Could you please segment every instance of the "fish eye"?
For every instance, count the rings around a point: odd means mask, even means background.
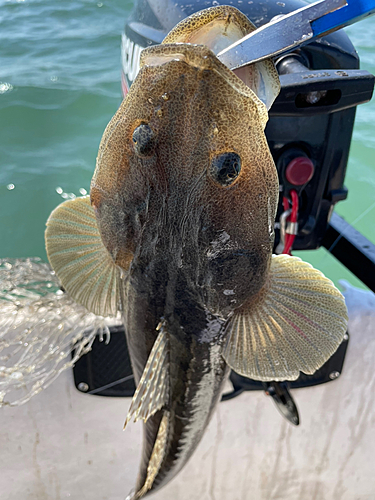
[[[135,151],[138,156],[150,156],[154,150],[155,142],[155,135],[151,127],[147,124],[140,124],[134,131],[132,137],[133,142]]]
[[[234,182],[234,181],[238,176],[240,172],[241,168],[241,159],[239,155],[233,152],[227,152],[219,155],[213,158],[211,164],[210,173],[215,181],[223,186],[227,186]]]

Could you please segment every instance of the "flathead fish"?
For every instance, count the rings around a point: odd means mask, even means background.
[[[346,331],[347,313],[343,296],[323,274],[298,258],[285,255],[273,256],[274,225],[278,199],[278,176],[264,133],[270,107],[279,90],[279,80],[272,62],[266,61],[234,74],[215,57],[216,53],[254,29],[245,16],[232,7],[215,7],[198,13],[183,21],[168,35],[162,45],[145,49],[141,55],[141,69],[126,98],[104,132],[91,185],[90,196],[67,201],[53,211],[47,223],[46,246],[50,262],[66,291],[90,311],[103,316],[114,315],[121,309],[134,374],[137,386],[126,421],[143,419],[144,423],[143,453],[137,482],[131,498],[138,499],[167,483],[186,463],[199,443],[220,395],[229,367],[242,375],[258,380],[294,380],[303,372],[311,375],[336,351]]]

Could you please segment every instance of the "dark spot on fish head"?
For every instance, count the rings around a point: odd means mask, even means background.
[[[152,128],[146,123],[143,123],[136,127],[132,135],[132,139],[134,146],[134,150],[136,154],[140,157],[148,157],[152,155],[154,151],[156,143],[155,134]]]
[[[211,176],[219,185],[224,186],[228,186],[232,184],[240,174],[241,166],[241,159],[238,154],[233,152],[223,153],[214,157],[211,162],[211,164],[209,172]]]
[[[212,312],[225,314],[235,309],[245,302],[248,298],[257,294],[264,285],[268,269],[270,257],[268,252],[251,251],[247,249],[239,249],[232,251],[225,251],[214,257],[209,259],[205,276],[207,280],[206,284],[207,302],[207,306]]]

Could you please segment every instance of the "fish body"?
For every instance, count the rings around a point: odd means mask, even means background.
[[[158,333],[156,327],[163,317],[169,340],[169,405],[163,410],[168,419],[168,439],[158,473],[152,483],[152,490],[170,479],[185,463],[199,442],[220,394],[227,368],[221,353],[225,322],[229,313],[249,295],[258,292],[270,260],[274,235],[268,225],[258,224],[255,217],[261,204],[268,219],[273,219],[277,198],[277,179],[271,157],[266,158],[272,167],[268,183],[264,181],[265,162],[261,163],[256,146],[248,156],[254,170],[253,180],[262,188],[257,200],[252,200],[247,194],[246,184],[250,181],[245,177],[229,192],[224,188],[218,197],[219,186],[207,174],[207,167],[215,156],[235,151],[246,162],[245,149],[238,144],[238,136],[249,131],[240,115],[247,104],[249,117],[258,112],[254,104],[246,95],[236,107],[232,99],[236,92],[222,77],[210,68],[218,63],[206,47],[178,47],[180,61],[172,60],[162,66],[145,66],[131,90],[130,99],[134,97],[136,117],[129,120],[129,124],[147,122],[157,138],[157,153],[141,166],[134,162],[134,178],[142,176],[142,211],[138,208],[140,204],[133,196],[139,193],[131,189],[128,199],[122,197],[119,211],[114,208],[112,195],[108,200],[101,189],[107,174],[106,148],[102,153],[97,174],[92,181],[91,197],[99,213],[98,220],[108,220],[115,213],[125,213],[137,242],[126,282],[126,292],[123,302],[124,320],[129,350],[138,384]],[[138,492],[147,481],[147,471],[163,412],[159,411],[146,422],[144,456],[137,487]],[[227,213],[228,197],[237,199],[238,213]],[[146,87],[148,97],[142,110],[139,100],[139,90]],[[109,137],[124,133],[115,119]],[[126,185],[105,188],[124,193]],[[226,124],[232,120],[237,124],[228,132]],[[102,234],[114,226],[113,222],[102,228]],[[242,228],[252,227],[244,236]],[[242,218],[247,224],[236,224]],[[164,89],[169,97],[163,98]],[[113,242],[113,234],[107,237]]]
[[[140,74],[132,86],[128,97],[107,129],[99,151],[98,166],[91,185],[91,199],[97,211],[98,224],[104,239],[113,242],[116,233],[120,239],[112,255],[120,255],[122,247],[134,249],[126,283],[123,301],[124,323],[137,386],[158,334],[156,328],[162,317],[169,340],[169,404],[146,421],[144,437],[144,454],[136,490],[140,491],[147,482],[148,468],[163,414],[168,418],[168,438],[157,474],[152,483],[152,490],[168,481],[186,462],[199,442],[218,399],[228,368],[221,354],[225,320],[233,309],[261,288],[270,261],[273,242],[273,225],[263,225],[263,218],[274,220],[278,193],[277,175],[265,140],[257,106],[264,108],[262,102],[254,102],[254,95],[223,66],[205,46],[171,45],[148,49],[143,56]],[[234,185],[222,188],[212,176],[207,175],[207,167],[215,157],[233,152],[242,158],[240,162],[249,164],[249,172]],[[153,132],[154,147],[141,163],[136,152],[131,150],[135,125],[145,123]],[[122,154],[127,159],[122,169],[116,169],[116,178],[111,178],[113,155],[113,144],[124,144],[124,136],[129,138],[129,149]],[[258,186],[258,196],[254,200],[247,188],[249,181]],[[238,207],[235,212],[228,211],[228,199]],[[119,203],[113,196],[114,192],[122,194]],[[139,98],[147,88],[147,99]],[[121,233],[126,219],[126,234]],[[237,86],[245,93],[240,95]],[[129,243],[129,233],[134,240]]]
[[[144,423],[144,445],[139,474],[133,498],[138,499],[165,484],[183,467],[200,441],[217,402],[229,367],[241,374],[259,380],[293,380],[302,372],[313,373],[337,349],[346,331],[346,310],[343,296],[321,273],[299,259],[287,256],[272,256],[275,217],[278,200],[278,176],[264,133],[268,110],[280,87],[274,65],[268,61],[253,66],[236,76],[213,54],[254,29],[243,14],[231,7],[218,7],[205,10],[180,23],[167,37],[162,45],[145,49],[141,56],[141,70],[122,105],[105,130],[100,146],[89,197],[65,202],[52,213],[47,223],[46,244],[50,262],[67,292],[91,311],[104,316],[122,313],[130,356],[137,386],[126,421],[143,419]]]
[[[201,438],[221,393],[221,387],[228,369],[226,363],[221,355],[219,342],[223,332],[223,320],[212,315],[202,307],[193,289],[190,294],[185,280],[170,266],[166,266],[170,270],[163,273],[168,279],[150,293],[150,288],[144,289],[144,281],[138,289],[135,284],[126,286],[127,299],[124,303],[126,308],[124,319],[129,351],[131,356],[135,378],[138,385],[151,351],[162,329],[168,337],[168,403],[148,419],[144,426],[144,439],[142,460],[137,483],[136,491],[142,491],[142,487],[152,478],[153,491],[167,482],[181,469],[193,452]],[[164,417],[168,435],[167,440],[154,468],[157,474],[149,470],[150,459],[158,436],[161,422]],[[162,317],[159,331],[155,328]]]

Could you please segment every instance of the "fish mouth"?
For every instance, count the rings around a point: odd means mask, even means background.
[[[178,43],[171,43],[163,44],[146,48],[142,51],[140,59],[140,67],[147,66],[161,66],[173,61],[183,61],[193,67],[201,69],[211,69],[213,59],[220,62],[212,51],[206,45],[176,42]]]
[[[140,63],[140,68],[147,67],[164,67],[182,62],[193,68],[203,71],[212,71],[218,74],[232,87],[241,94],[254,100],[259,101],[254,91],[250,88],[216,57],[213,51],[204,45],[185,43],[167,43],[146,48],[141,52]]]

